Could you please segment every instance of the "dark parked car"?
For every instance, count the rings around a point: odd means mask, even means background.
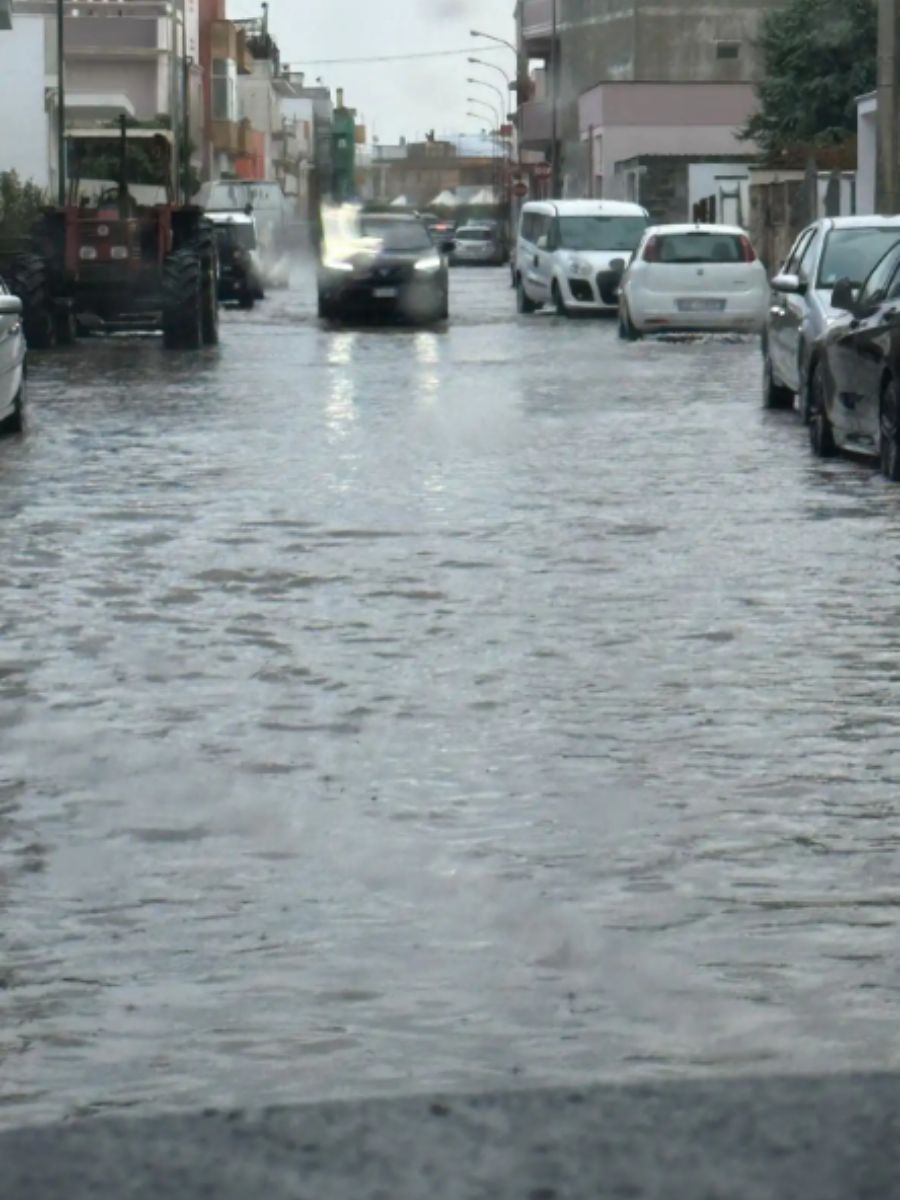
[[[885,478],[900,483],[900,243],[884,256],[857,293],[850,278],[843,278],[832,292],[831,307],[845,315],[833,322],[821,340],[813,375],[810,429],[811,448],[821,457],[830,456],[839,448],[878,458]]]
[[[805,420],[809,417],[814,360],[813,348],[837,316],[830,303],[834,285],[843,277],[848,277],[859,287],[875,265],[900,236],[900,218],[877,216],[822,218],[801,232],[782,267],[771,283],[772,295],[762,340],[764,363],[763,399],[766,406],[772,408],[792,408],[796,395],[800,412]]]
[[[328,321],[355,317],[392,316],[418,323],[434,323],[446,320],[449,315],[449,275],[446,255],[453,251],[453,241],[435,244],[422,221],[410,215],[372,214],[362,213],[350,232],[325,240],[318,278],[319,315]]]

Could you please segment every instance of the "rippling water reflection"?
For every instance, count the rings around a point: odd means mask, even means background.
[[[610,325],[514,317],[504,272],[456,276],[458,319],[446,334],[319,329],[303,292],[282,293],[254,316],[228,319],[222,349],[197,360],[163,355],[153,339],[93,343],[35,363],[31,435],[0,444],[0,1121],[11,1124],[112,1107],[157,1108],[666,1073],[893,1065],[896,1016],[898,601],[900,494],[859,463],[811,461],[794,421],[760,411],[756,345],[718,341],[620,346]]]

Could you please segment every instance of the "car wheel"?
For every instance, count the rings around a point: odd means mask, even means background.
[[[555,307],[557,315],[567,318],[571,316],[571,312],[566,304],[558,281],[554,281],[552,288],[552,297]]]
[[[792,391],[777,381],[769,355],[767,351],[764,358],[763,373],[763,399],[764,407],[775,410],[793,408],[794,396]],[[808,413],[810,407],[808,402],[805,407]]]
[[[640,332],[634,325],[624,297],[620,299],[618,314],[618,332],[620,339],[633,342],[640,340],[642,336]]]
[[[881,472],[884,478],[892,482],[900,482],[900,398],[895,382],[891,379],[886,382],[883,390],[880,407],[880,460]]]
[[[827,385],[823,363],[817,363],[813,375],[809,430],[811,448],[817,457],[826,458],[833,456],[836,449],[833,429],[827,411]]]
[[[517,282],[517,309],[520,314],[531,314],[537,311],[539,306],[529,298],[525,290],[521,277]]]
[[[2,423],[3,432],[20,433],[24,431],[27,386],[24,377],[14,401],[12,414]]]

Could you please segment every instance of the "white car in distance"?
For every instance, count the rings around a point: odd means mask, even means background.
[[[769,301],[768,275],[744,229],[733,226],[696,224],[681,224],[649,227],[634,255],[622,280],[619,307],[619,331],[621,338],[634,341],[650,333],[673,332],[759,332],[764,325]]]
[[[12,296],[0,278],[0,429],[18,432],[23,428],[25,400],[25,372],[26,346],[22,326],[22,304],[19,298]]]

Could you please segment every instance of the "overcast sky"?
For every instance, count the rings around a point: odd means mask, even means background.
[[[514,41],[513,0],[270,0],[271,25],[285,62],[306,71],[309,83],[320,77],[328,87],[344,86],[347,104],[356,108],[382,142],[395,142],[401,134],[414,139],[433,127],[439,133],[478,132],[477,122],[467,119],[467,96],[474,92],[465,79],[473,72],[503,87],[501,76],[495,71],[470,67],[464,55],[407,62],[354,65],[312,65],[315,60],[463,49],[474,40],[469,37],[470,28],[482,29]],[[258,0],[228,0],[228,15],[237,18],[259,15]],[[502,50],[487,56],[512,75],[514,67],[512,52]],[[498,98],[481,87],[475,91],[490,103]],[[491,121],[485,110],[485,125]]]

